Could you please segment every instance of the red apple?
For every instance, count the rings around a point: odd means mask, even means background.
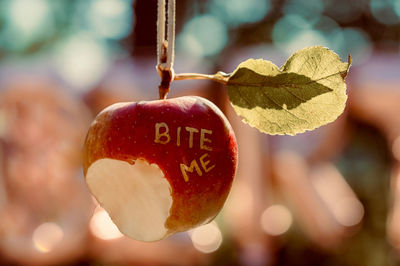
[[[86,181],[92,193],[111,217],[122,233],[132,238],[143,241],[154,241],[162,239],[174,233],[184,231],[209,222],[218,214],[228,195],[237,168],[237,145],[234,133],[228,121],[221,111],[211,102],[200,97],[187,97],[134,103],[117,103],[106,108],[96,117],[87,134],[84,150],[84,172]]]

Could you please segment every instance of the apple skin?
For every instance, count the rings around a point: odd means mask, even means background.
[[[172,99],[115,104],[105,109],[96,117],[89,130],[85,141],[84,152],[84,172],[85,176],[91,164],[100,159],[107,158],[132,162],[140,158],[151,164],[157,164],[172,188],[171,194],[173,201],[168,218],[164,224],[168,231],[167,236],[177,232],[185,231],[209,222],[217,215],[223,206],[231,187],[236,172],[238,156],[237,143],[234,133],[228,121],[221,111],[211,102],[203,98],[194,96],[186,96]],[[207,172],[201,167],[202,174],[200,177],[196,171],[187,172],[188,180],[183,177],[180,165],[184,164],[188,166],[195,159],[201,168],[199,158],[206,153],[207,168],[216,166]],[[170,140],[167,144],[156,143],[156,123],[163,123],[168,124]],[[213,132],[205,136],[209,140],[203,144],[208,147],[208,151],[200,146],[200,129],[206,129]],[[193,143],[192,149],[189,147],[190,135],[186,127],[197,128],[199,132],[193,133],[192,137]],[[180,136],[180,146],[177,145],[177,127],[181,127]],[[161,131],[166,129],[161,127]],[[132,210],[133,215],[136,210]]]

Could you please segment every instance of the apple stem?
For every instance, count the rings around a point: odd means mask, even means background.
[[[168,4],[166,7],[166,0],[158,0],[158,8],[157,31],[157,70],[161,78],[161,82],[159,86],[159,95],[160,99],[165,99],[169,91],[170,84],[174,79],[174,72],[173,68],[174,56],[175,30],[175,0],[167,0]],[[167,25],[167,36],[165,36],[165,29]],[[166,16],[165,8],[167,8],[167,17]]]
[[[232,74],[228,74],[221,71],[220,71],[215,74],[211,75],[207,74],[191,73],[181,73],[177,74],[174,76],[174,80],[178,80],[201,79],[207,79],[215,81],[226,85],[228,82],[229,78],[231,75]]]

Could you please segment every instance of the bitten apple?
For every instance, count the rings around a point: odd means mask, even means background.
[[[228,195],[237,167],[237,145],[234,133],[228,121],[221,111],[211,102],[201,97],[187,96],[173,99],[131,103],[118,103],[110,106],[100,112],[90,127],[86,139],[84,149],[84,175],[89,188],[100,204],[109,214],[122,233],[137,240],[146,241],[154,241],[162,239],[174,233],[187,230],[209,222],[218,214]]]

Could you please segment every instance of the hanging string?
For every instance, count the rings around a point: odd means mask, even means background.
[[[167,41],[168,45],[167,54],[167,58],[166,67],[171,69],[173,68],[174,56],[175,35],[175,15],[176,5],[175,0],[168,0],[168,22],[167,26],[168,30]]]
[[[158,7],[157,28],[157,67],[161,65],[163,63],[165,63],[165,59],[162,57],[165,57],[165,51],[163,50],[165,38],[165,25],[166,21],[165,14],[165,0],[158,0]]]
[[[159,93],[160,99],[165,99],[168,92],[171,81],[174,80],[174,73],[173,69],[174,55],[175,31],[175,0],[167,0],[167,6],[165,0],[158,0],[158,8],[157,31],[157,70],[161,78],[161,82],[159,86]],[[167,28],[167,36],[164,35]],[[166,16],[166,7],[167,9],[167,19]]]

